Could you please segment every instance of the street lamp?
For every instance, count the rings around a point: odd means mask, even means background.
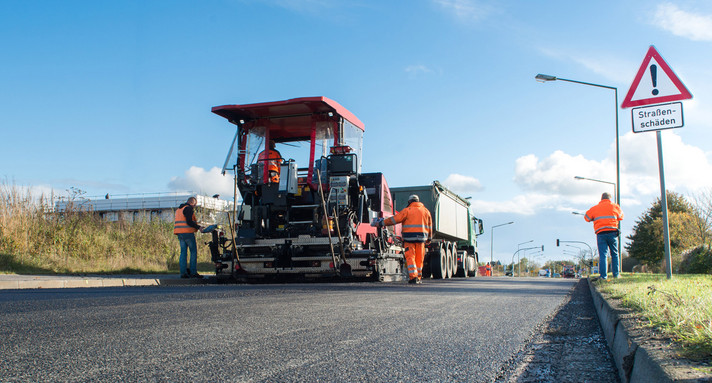
[[[518,244],[518,250],[519,250],[521,245],[524,244],[529,243],[534,241],[535,240],[530,240],[522,243]],[[517,256],[518,260],[518,275],[519,277],[520,265],[520,257],[519,255]]]
[[[618,194],[617,191],[616,183],[612,182],[589,178],[578,176],[574,176],[575,179],[580,180],[587,180],[595,182],[603,183],[613,185],[614,197],[617,197]]]
[[[616,158],[616,181],[617,189],[620,190],[620,166],[619,143],[618,107],[617,87],[615,87],[579,81],[567,79],[559,78],[555,76],[539,74],[535,78],[536,80],[542,82],[557,81],[562,81],[597,87],[614,90],[615,98],[615,126]],[[618,193],[616,193],[616,203],[620,206],[620,197]],[[619,237],[619,247],[621,246]]]
[[[493,265],[493,238],[494,228],[507,225],[512,224],[515,222],[511,221],[510,222],[492,226],[491,231],[491,260],[490,265]]]

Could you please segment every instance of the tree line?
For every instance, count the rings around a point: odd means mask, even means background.
[[[666,191],[671,256],[673,272],[678,273],[712,273],[712,252],[710,248],[712,244],[712,189],[693,196],[690,200],[679,194],[671,191]],[[641,217],[636,220],[632,234],[626,237],[629,240],[625,247],[629,257],[646,267],[647,271],[658,272],[663,271],[664,253],[664,238],[661,199],[657,198]]]

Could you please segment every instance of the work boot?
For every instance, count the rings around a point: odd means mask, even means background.
[[[414,284],[418,283],[418,279],[416,276],[415,278],[411,278],[408,282],[410,284]]]
[[[418,277],[416,281],[416,284],[422,284],[422,278]]]
[[[201,278],[202,280],[203,276],[197,273],[192,275],[189,277],[194,278]]]

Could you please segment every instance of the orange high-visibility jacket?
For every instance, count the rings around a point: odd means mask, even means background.
[[[185,204],[187,205],[183,206],[176,210],[175,214],[174,229],[174,234],[189,233],[194,233],[198,231],[196,228],[189,226],[184,213],[184,209],[190,205]],[[197,221],[194,213],[192,219],[193,223]]]
[[[618,221],[622,220],[624,215],[619,205],[616,204],[607,199],[602,199],[598,204],[590,208],[585,214],[584,219],[588,222],[594,221],[594,229],[596,234],[607,231],[614,231],[618,230]]]
[[[432,238],[432,220],[429,210],[420,202],[412,202],[404,209],[399,212],[394,216],[386,218],[383,222],[384,225],[394,225],[402,222],[402,237],[405,242],[425,242]]]

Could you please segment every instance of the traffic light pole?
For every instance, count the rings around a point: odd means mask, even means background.
[[[592,261],[591,266],[591,272],[592,274],[593,258],[593,251],[590,245],[589,246],[586,242],[578,241],[569,241],[557,239],[556,242],[556,246],[559,247],[560,245],[560,243],[577,243],[586,245],[589,249],[591,253],[591,257]]]

